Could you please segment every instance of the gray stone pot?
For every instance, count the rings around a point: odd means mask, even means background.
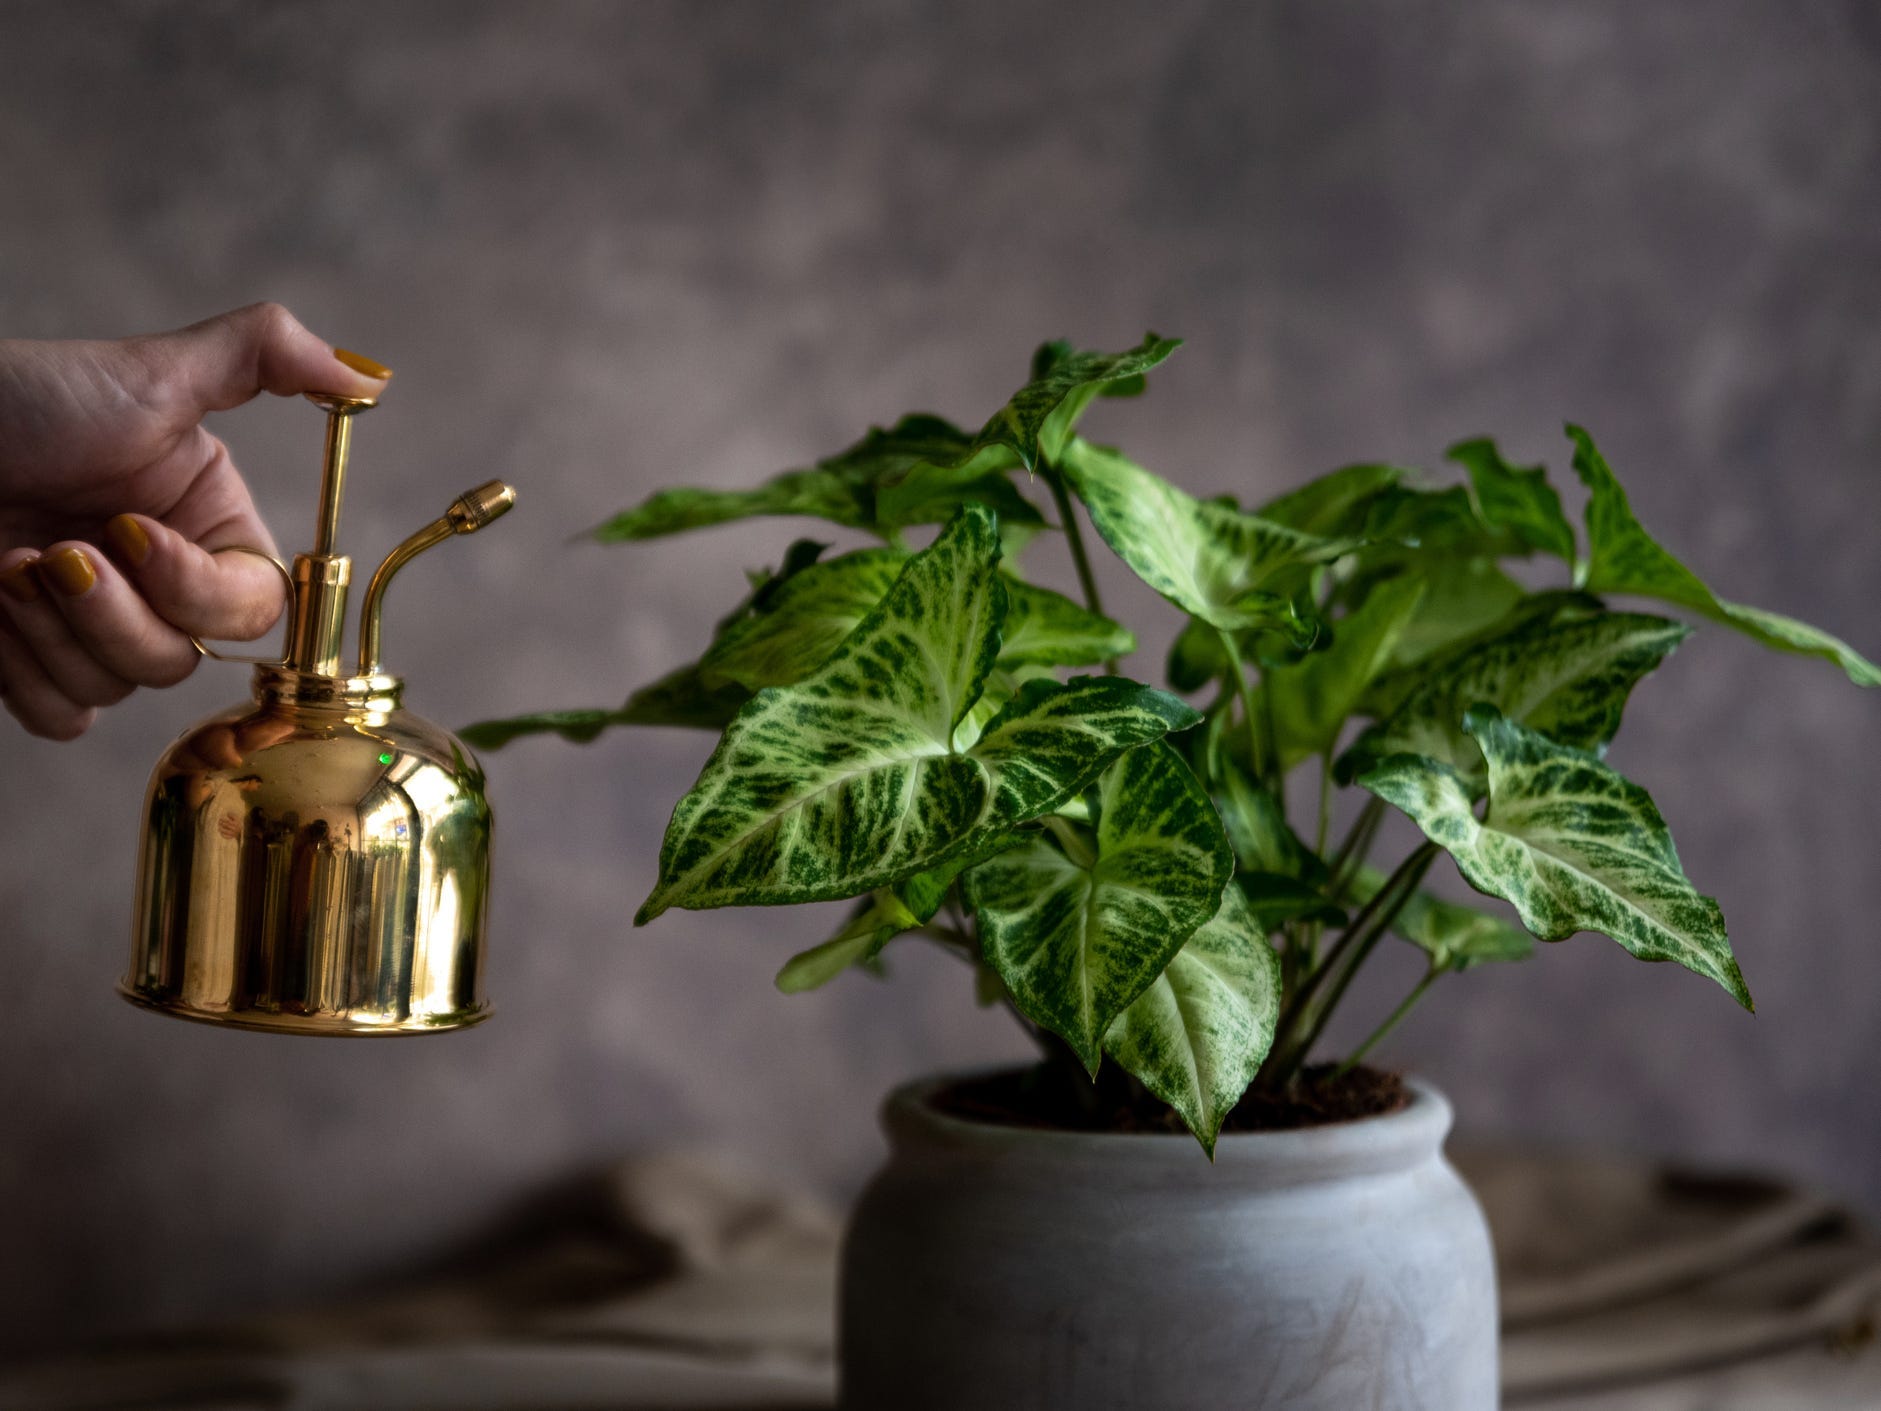
[[[1285,1408],[1289,1411],[1493,1411],[1497,1404],[1497,1311],[1490,1237],[1476,1200],[1441,1154],[1452,1111],[1438,1091],[1414,1081],[1411,1105],[1388,1116],[1300,1131],[1223,1135],[1213,1165],[1187,1136],[1085,1134],[990,1125],[939,1113],[927,1101],[945,1080],[930,1080],[894,1092],[883,1111],[892,1155],[861,1198],[844,1243],[840,1305],[841,1405],[851,1411],[1172,1411],[1193,1408]]]

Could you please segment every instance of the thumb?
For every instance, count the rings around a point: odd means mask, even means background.
[[[194,403],[199,412],[226,410],[247,402],[263,390],[285,396],[309,392],[376,398],[383,392],[393,372],[372,360],[331,346],[307,329],[283,305],[269,302],[247,306],[176,331],[139,340],[158,381]]]

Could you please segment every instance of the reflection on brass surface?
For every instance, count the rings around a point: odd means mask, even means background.
[[[374,575],[361,623],[367,667],[351,678],[338,675],[351,559],[334,551],[354,419],[374,400],[309,394],[328,418],[315,549],[293,561],[285,658],[256,668],[252,701],[205,720],[169,748],[152,775],[146,798],[131,965],[120,987],[128,999],[166,1014],[246,1028],[316,1035],[429,1033],[474,1024],[489,1013],[481,988],[491,822],[481,769],[462,741],[400,706],[401,681],[377,670],[379,620],[385,587],[400,568],[423,549],[491,523],[514,503],[514,491],[495,480],[459,497],[444,515],[400,544]]]
[[[401,684],[390,676],[336,680],[266,667],[256,673],[256,702],[215,716],[181,738],[160,760],[148,789],[132,962],[122,988],[130,999],[175,1015],[268,1030],[318,1034],[410,1033],[464,1026],[485,1017],[481,970],[491,820],[480,770],[467,749],[446,731],[398,707]]]

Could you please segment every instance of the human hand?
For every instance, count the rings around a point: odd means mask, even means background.
[[[138,685],[167,686],[188,676],[200,658],[189,637],[248,640],[263,635],[281,614],[284,590],[276,571],[250,554],[215,554],[237,544],[274,552],[274,544],[224,443],[201,425],[205,413],[238,407],[264,390],[284,397],[310,391],[377,398],[392,373],[371,360],[331,348],[278,305],[264,302],[180,330],[114,341],[0,341],[0,700],[30,734],[70,740],[91,726],[98,708],[121,700]]]

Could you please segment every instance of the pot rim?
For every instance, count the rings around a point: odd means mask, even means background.
[[[895,1088],[882,1104],[881,1119],[892,1149],[969,1160],[1084,1166],[1094,1162],[1131,1171],[1210,1170],[1209,1163],[1191,1134],[1090,1132],[984,1122],[940,1111],[931,1104],[939,1089],[961,1080],[1011,1070],[1012,1064],[933,1074]],[[1271,1184],[1295,1184],[1410,1168],[1439,1156],[1454,1117],[1451,1105],[1438,1089],[1420,1078],[1404,1078],[1412,1100],[1394,1112],[1311,1127],[1261,1132],[1222,1132],[1216,1144],[1212,1169],[1232,1171]]]

